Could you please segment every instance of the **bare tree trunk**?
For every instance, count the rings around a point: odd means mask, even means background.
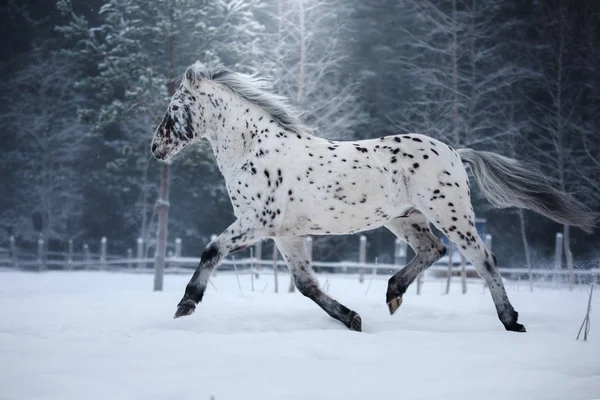
[[[145,164],[142,177],[142,191],[141,195],[142,209],[142,219],[140,231],[138,237],[142,237],[144,241],[144,245],[146,248],[150,237],[150,233],[149,229],[155,214],[155,210],[150,218],[148,216],[148,211],[149,207],[148,198],[149,193],[148,186],[148,175],[150,164],[151,158],[148,158]],[[145,250],[143,254],[146,254]]]
[[[299,12],[299,19],[300,41],[300,57],[299,66],[298,87],[297,106],[300,108],[303,100],[304,86],[305,75],[306,53],[306,45],[305,20],[304,7],[303,0],[298,0]]]
[[[476,46],[477,35],[476,32],[476,0],[472,0],[471,17],[471,41],[470,56],[471,78],[471,96],[469,100],[469,108],[468,121],[465,134],[465,142],[469,141],[472,135],[474,121],[474,117],[476,105],[477,83],[477,69]]]
[[[453,122],[454,120],[453,133],[455,142],[455,146],[459,146],[461,144],[459,134],[459,103],[458,80],[458,57],[457,16],[457,9],[456,0],[453,0],[452,4],[453,8],[453,30],[452,57],[452,66],[454,99],[453,110]]]
[[[282,0],[278,0],[278,11],[277,20],[278,28],[277,33],[278,31],[277,42],[277,63],[276,68],[282,70],[283,60],[282,50],[283,42],[282,34],[283,30],[282,26],[283,12],[283,7]],[[278,73],[282,73],[280,70]]]
[[[572,253],[570,249],[570,225],[563,225],[563,243],[566,261],[568,274],[568,280],[569,290],[573,290],[574,279],[573,262],[573,258]]]
[[[170,170],[168,164],[163,163],[161,177],[161,186],[159,198],[157,202],[156,208],[158,215],[157,245],[156,249],[155,260],[154,291],[163,291],[163,279],[166,255],[168,228],[169,194],[169,174]],[[174,58],[175,38],[172,32],[169,39],[170,66],[168,86],[168,95],[173,96],[175,92],[174,77]],[[171,8],[171,23],[173,16],[173,11]]]
[[[563,64],[563,60],[565,49],[564,12],[563,3],[561,0],[560,7],[560,17],[559,48],[557,62],[556,107],[556,124],[557,148],[559,168],[559,175],[561,190],[566,191],[566,179],[565,175],[566,169],[565,149],[563,141],[564,130],[562,93],[563,87],[562,82]],[[572,290],[573,282],[573,261],[572,254],[570,250],[570,230],[568,225],[563,225],[563,243],[567,266],[568,274],[569,290]]]
[[[526,261],[529,277],[529,283],[531,293],[533,290],[533,284],[532,263],[531,254],[526,233],[525,224],[524,211],[521,209],[519,209],[518,214],[520,222],[521,235],[523,243]]]
[[[157,247],[155,257],[155,265],[154,288],[155,291],[163,291],[163,279],[166,255],[167,236],[168,226],[168,214],[169,204],[168,200],[169,194],[169,168],[168,164],[164,164],[162,168],[160,197],[156,205],[158,216]]]

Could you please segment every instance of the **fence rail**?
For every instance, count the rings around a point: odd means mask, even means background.
[[[144,245],[139,238],[137,244],[137,256],[133,257],[133,251],[129,249],[126,257],[107,254],[107,240],[103,237],[101,241],[100,254],[92,254],[87,244],[83,246],[83,253],[75,253],[70,240],[67,252],[45,252],[43,242],[38,244],[38,254],[21,252],[15,245],[14,238],[11,238],[10,249],[0,249],[0,268],[38,271],[49,270],[96,270],[142,272],[146,273],[154,271],[154,259],[143,256]],[[407,244],[396,239],[393,259],[395,263],[370,263],[366,261],[367,240],[365,236],[361,236],[359,242],[358,260],[353,260],[334,262],[319,261],[312,258],[312,238],[306,237],[306,246],[313,269],[317,272],[327,271],[333,273],[358,274],[359,282],[364,282],[366,274],[389,276],[403,268],[407,260]],[[500,274],[504,279],[533,280],[551,280],[556,283],[569,283],[569,285],[594,282],[600,277],[600,266],[590,269],[575,269],[571,271],[561,268],[561,261],[556,259],[552,269],[535,269],[498,267]],[[226,270],[234,270],[238,273],[249,273],[258,277],[260,273],[274,274],[276,282],[278,270],[288,268],[279,256],[275,245],[272,259],[262,259],[262,243],[258,242],[252,249],[250,257],[236,259],[230,256],[222,260],[215,272]],[[466,290],[466,278],[480,278],[473,266],[464,259],[456,249],[449,248],[448,254],[433,265],[424,273],[430,276],[447,278],[447,292],[453,276],[460,276],[464,294]],[[189,273],[196,268],[200,261],[199,257],[181,257],[182,239],[175,239],[175,254],[171,253],[166,258],[165,273]],[[417,280],[417,293],[421,284],[422,274]],[[491,248],[491,236],[487,235],[486,241]],[[295,286],[290,283],[290,291]]]
[[[45,265],[48,270],[113,270],[136,272],[153,272],[154,258],[120,258],[112,257],[102,261],[98,259],[65,261],[60,259],[46,260]],[[346,273],[353,274],[363,272],[363,276],[369,274],[392,274],[400,270],[405,264],[375,263],[363,263],[355,261],[325,262],[313,260],[310,265],[318,272],[325,269],[333,273]],[[238,259],[224,258],[218,266],[217,271],[229,270],[252,271],[256,274],[265,273],[272,273],[274,269],[287,269],[285,262],[280,259],[276,261],[254,258],[242,258]],[[167,257],[165,273],[187,273],[194,270],[200,262],[200,257]],[[19,260],[17,268],[10,258],[0,259],[0,267],[12,269],[31,270],[40,270],[39,259]],[[542,269],[533,269],[531,274],[542,277],[558,276],[566,279],[568,275],[568,270]],[[513,268],[499,267],[498,269],[503,278],[520,275],[528,275],[530,271],[526,268]],[[573,270],[577,280],[583,277],[600,276],[600,268],[594,268],[583,270]],[[447,276],[449,269],[447,265],[438,263],[431,266],[427,271],[438,276]],[[454,276],[460,273],[460,265],[454,265],[450,270]],[[465,268],[471,277],[476,273],[474,266],[469,265]],[[264,269],[259,267],[269,267]]]

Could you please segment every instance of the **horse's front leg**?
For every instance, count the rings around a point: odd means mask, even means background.
[[[208,281],[213,270],[223,258],[229,254],[243,249],[250,245],[262,237],[264,231],[248,220],[238,219],[214,240],[209,243],[202,252],[200,263],[186,287],[184,295],[178,305],[174,318],[189,315],[193,313],[197,304],[202,300]]]

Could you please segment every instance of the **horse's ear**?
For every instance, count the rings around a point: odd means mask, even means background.
[[[191,67],[186,69],[185,75],[186,79],[191,83],[194,83],[195,81],[196,76],[194,71],[193,71]]]

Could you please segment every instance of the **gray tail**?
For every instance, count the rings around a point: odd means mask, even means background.
[[[493,153],[466,148],[457,150],[463,162],[470,164],[476,180],[485,197],[498,208],[504,208],[513,206],[532,210],[562,224],[577,226],[589,234],[595,226],[593,215],[587,207],[570,195],[551,186],[542,174],[516,160]]]

